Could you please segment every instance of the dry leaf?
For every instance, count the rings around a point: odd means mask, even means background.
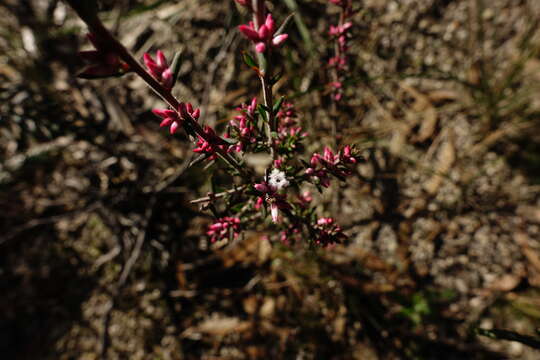
[[[243,300],[243,304],[244,310],[247,314],[251,314],[251,315],[255,313],[257,309],[258,302],[256,297],[254,296],[249,296]]]
[[[521,281],[522,277],[515,274],[507,274],[495,280],[489,287],[490,290],[495,291],[502,291],[504,292],[513,290],[514,288],[518,286]]]
[[[422,116],[422,120],[417,138],[415,139],[419,142],[423,142],[430,138],[434,133],[436,128],[437,122],[437,114],[436,109],[432,106],[431,106],[424,111],[423,110]]]
[[[443,181],[443,177],[448,173],[456,159],[455,148],[452,140],[452,136],[448,136],[448,138],[441,145],[438,156],[437,161],[435,168],[435,174],[424,184],[424,188],[428,193],[432,194],[436,194]]]
[[[427,94],[428,98],[430,99],[432,103],[436,104],[447,101],[452,101],[456,100],[459,96],[457,92],[452,90],[436,90]]]
[[[530,239],[526,233],[519,232],[516,233],[514,238],[520,247],[523,254],[529,262],[528,271],[528,280],[531,285],[536,286],[540,286],[540,254],[535,250],[530,247]]]
[[[213,317],[205,320],[196,326],[188,328],[181,336],[188,337],[194,337],[194,335],[202,333],[205,334],[217,336],[222,336],[237,332],[242,332],[248,330],[250,327],[250,323],[247,321],[241,321],[237,318],[229,317]]]
[[[272,318],[275,312],[275,302],[274,298],[270,297],[267,297],[264,301],[263,305],[261,306],[260,313],[261,317],[266,318]]]

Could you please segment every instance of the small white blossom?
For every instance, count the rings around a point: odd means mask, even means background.
[[[286,177],[285,173],[277,169],[273,169],[269,176],[268,184],[274,189],[276,190],[280,190],[287,187],[289,184],[289,182]]]

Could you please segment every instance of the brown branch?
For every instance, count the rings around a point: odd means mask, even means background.
[[[141,65],[121,43],[107,30],[94,11],[87,8],[88,1],[82,0],[66,0],[67,3],[76,11],[78,15],[87,25],[90,31],[120,57],[123,61],[129,65],[130,70],[134,72],[145,81],[150,88],[157,94],[175,111],[179,112],[179,101],[172,95],[171,91],[163,86],[146,71]],[[209,143],[213,143],[215,140],[206,134],[200,124],[188,114],[185,118],[186,123],[195,131],[195,133]],[[250,177],[249,173],[239,165],[237,161],[233,158],[223,149],[217,147],[217,151],[222,158],[239,172],[243,176]]]

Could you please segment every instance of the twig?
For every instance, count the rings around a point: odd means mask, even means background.
[[[69,218],[85,212],[90,212],[102,206],[101,200],[94,203],[84,208],[80,209],[67,213],[52,216],[44,218],[36,219],[31,220],[7,233],[0,241],[0,247],[6,243],[17,236],[19,234],[23,232],[31,229],[38,226],[48,224],[55,223],[61,220]]]
[[[215,198],[218,198],[223,197],[227,195],[242,191],[243,190],[248,186],[244,185],[239,187],[222,192],[208,196],[200,198],[193,200],[190,201],[190,203],[195,204],[199,203],[208,202]]]
[[[118,280],[111,292],[111,298],[107,306],[103,319],[103,330],[101,340],[100,349],[101,359],[107,359],[107,353],[110,342],[109,326],[112,314],[112,311],[115,307],[117,298],[125,284],[132,270],[140,255],[142,247],[146,238],[148,225],[153,214],[155,204],[157,203],[155,193],[150,200],[145,213],[143,222],[140,227],[140,231],[137,237],[135,245],[129,257],[123,267]]]
[[[530,336],[521,334],[511,331],[499,329],[491,329],[476,328],[475,332],[479,335],[491,338],[492,339],[503,340],[516,341],[536,349],[540,349],[540,339]]]
[[[92,33],[103,42],[109,45],[110,49],[120,57],[123,61],[129,65],[130,70],[134,72],[146,82],[148,86],[170,106],[175,111],[179,112],[179,102],[172,94],[170,90],[166,88],[150,75],[122,44],[107,30],[96,14],[86,8],[86,2],[82,2],[78,0],[65,0],[77,13],[81,19],[85,22]],[[188,114],[184,118],[187,125],[193,129],[195,133],[209,143],[213,143],[215,140],[206,134],[200,124]],[[241,167],[235,159],[223,149],[217,147],[216,150],[226,162],[227,162],[243,176],[251,176],[245,169]]]
[[[151,199],[145,212],[145,217],[144,222],[141,227],[142,228],[138,235],[136,243],[134,248],[130,256],[126,262],[124,268],[120,277],[118,281],[117,287],[120,289],[124,286],[129,275],[134,265],[139,257],[142,246],[146,237],[146,232],[149,221],[153,213],[154,206],[156,202],[156,198],[154,195]]]

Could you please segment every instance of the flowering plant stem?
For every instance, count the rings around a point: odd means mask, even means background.
[[[268,146],[270,150],[272,159],[276,159],[277,155],[274,144],[273,135],[277,130],[277,126],[273,109],[273,94],[272,89],[273,85],[270,80],[272,75],[271,74],[270,50],[269,48],[268,55],[258,52],[257,57],[260,69],[259,73],[263,94],[264,103],[267,108],[268,118],[268,123],[266,127]],[[264,0],[252,0],[253,18],[255,29],[259,29],[264,24],[265,18],[265,7]]]
[[[192,200],[191,204],[202,204],[201,208],[212,212],[216,220],[206,232],[211,242],[235,240],[247,226],[256,226],[255,219],[266,218],[269,214],[275,227],[281,230],[278,238],[285,243],[300,241],[306,233],[311,244],[327,246],[344,241],[347,237],[332,217],[318,217],[310,204],[313,199],[308,191],[291,198],[294,189],[287,190],[292,185],[298,190],[302,183],[313,183],[321,192],[323,187],[330,187],[331,176],[342,180],[353,173],[351,169],[361,158],[356,150],[350,144],[335,152],[326,146],[322,155],[314,152],[309,162],[295,160],[304,148],[301,142],[307,135],[297,123],[297,113],[292,103],[284,101],[284,96],[274,104],[273,87],[277,80],[274,71],[279,64],[279,48],[287,39],[289,35],[283,32],[287,19],[278,27],[264,0],[236,0],[238,4],[247,8],[253,17],[250,22],[238,26],[238,30],[250,41],[257,56],[257,63],[248,53],[243,60],[258,73],[264,101],[257,107],[257,97],[237,108],[239,114],[230,121],[222,138],[211,126],[201,126],[197,121],[200,115],[200,109],[195,109],[190,102],[180,102],[171,92],[177,76],[176,65],[171,69],[163,52],[158,49],[154,57],[148,53],[143,55],[145,68],[106,28],[99,19],[92,0],[66,0],[90,29],[89,39],[94,43],[95,50],[81,52],[82,58],[90,62],[82,74],[89,79],[134,72],[169,105],[169,109],[152,109],[153,113],[161,119],[160,127],[168,127],[171,134],[182,128],[190,135],[198,137],[197,146],[193,151],[201,154],[193,163],[204,160],[212,161],[220,156],[229,166],[227,173],[241,176],[243,182],[226,191],[208,193],[206,197]],[[235,151],[242,156],[262,151],[267,151],[273,160],[265,172],[264,180],[258,182],[254,179],[253,170],[240,164],[231,152]],[[346,31],[351,25],[346,23],[330,30],[338,35],[341,54],[346,52]],[[338,54],[336,64],[345,67],[347,61]],[[330,0],[341,4],[343,0]]]
[[[107,44],[108,48],[129,65],[130,70],[134,72],[145,81],[148,86],[157,94],[173,109],[178,112],[180,102],[172,95],[171,90],[166,88],[147,72],[142,66],[120,42],[111,34],[98,17],[96,12],[88,6],[88,2],[79,0],[66,0],[88,27],[91,33],[95,35],[102,43]],[[234,158],[223,149],[217,147],[216,151],[220,157],[239,172],[244,177],[250,178],[251,176]],[[185,120],[198,136],[209,142],[214,141],[203,130],[199,123],[193,119],[191,115],[185,117]]]

